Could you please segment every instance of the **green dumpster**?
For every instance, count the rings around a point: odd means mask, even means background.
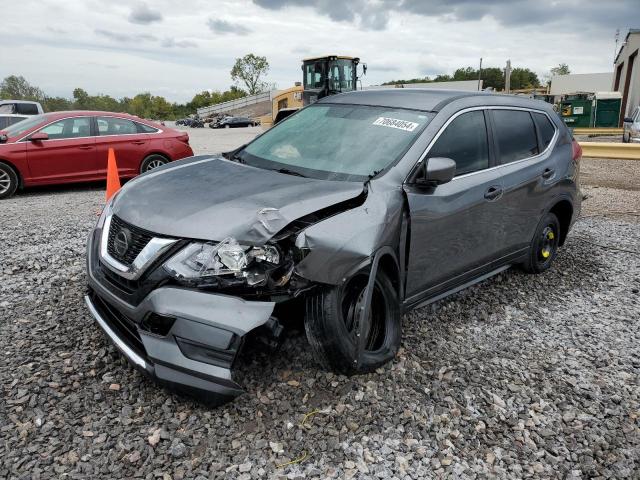
[[[564,122],[571,128],[588,128],[592,126],[592,100],[580,96],[572,97],[570,96],[561,103],[561,116]]]
[[[594,127],[605,128],[609,127],[612,128],[618,127],[621,104],[621,98],[607,98],[605,99],[597,98],[596,102],[594,120]]]

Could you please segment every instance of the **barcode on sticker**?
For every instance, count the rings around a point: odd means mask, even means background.
[[[418,123],[397,119],[385,117],[380,117],[374,121],[373,125],[383,126],[393,128],[399,129],[411,132],[415,130],[419,125]]]

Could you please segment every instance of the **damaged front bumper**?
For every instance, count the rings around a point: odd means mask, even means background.
[[[85,298],[88,309],[100,327],[134,367],[158,381],[212,403],[220,404],[231,400],[244,391],[232,378],[232,368],[247,333],[269,322],[275,306],[274,302],[250,301],[235,297],[170,286],[162,286],[152,290],[135,306],[123,299],[113,284],[109,282],[95,246],[100,230],[96,229],[89,240],[87,261],[89,290]]]

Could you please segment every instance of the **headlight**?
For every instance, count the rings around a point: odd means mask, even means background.
[[[277,247],[269,245],[254,247],[240,245],[234,238],[228,238],[218,243],[209,243],[195,242],[188,245],[166,262],[164,267],[169,273],[178,278],[193,279],[224,275],[244,276],[250,279],[246,269],[254,263],[266,262],[276,265],[280,263],[280,256]]]

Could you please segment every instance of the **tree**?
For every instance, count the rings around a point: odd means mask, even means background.
[[[0,84],[0,98],[24,100],[40,101],[44,100],[45,96],[43,92],[40,88],[33,86],[22,76],[9,75]]]
[[[560,63],[559,65],[550,69],[550,72],[552,76],[557,75],[567,75],[571,73],[570,70],[569,66],[565,63]]]
[[[257,56],[250,53],[241,58],[237,58],[235,63],[231,71],[231,77],[234,82],[238,83],[242,82],[246,87],[249,95],[253,95],[262,92],[267,88],[267,84],[261,78],[267,74],[269,70],[269,64],[265,56]]]
[[[540,83],[537,74],[536,74],[527,68],[514,68],[511,73],[511,88],[515,90],[522,89],[532,88],[536,88],[540,86]]]

